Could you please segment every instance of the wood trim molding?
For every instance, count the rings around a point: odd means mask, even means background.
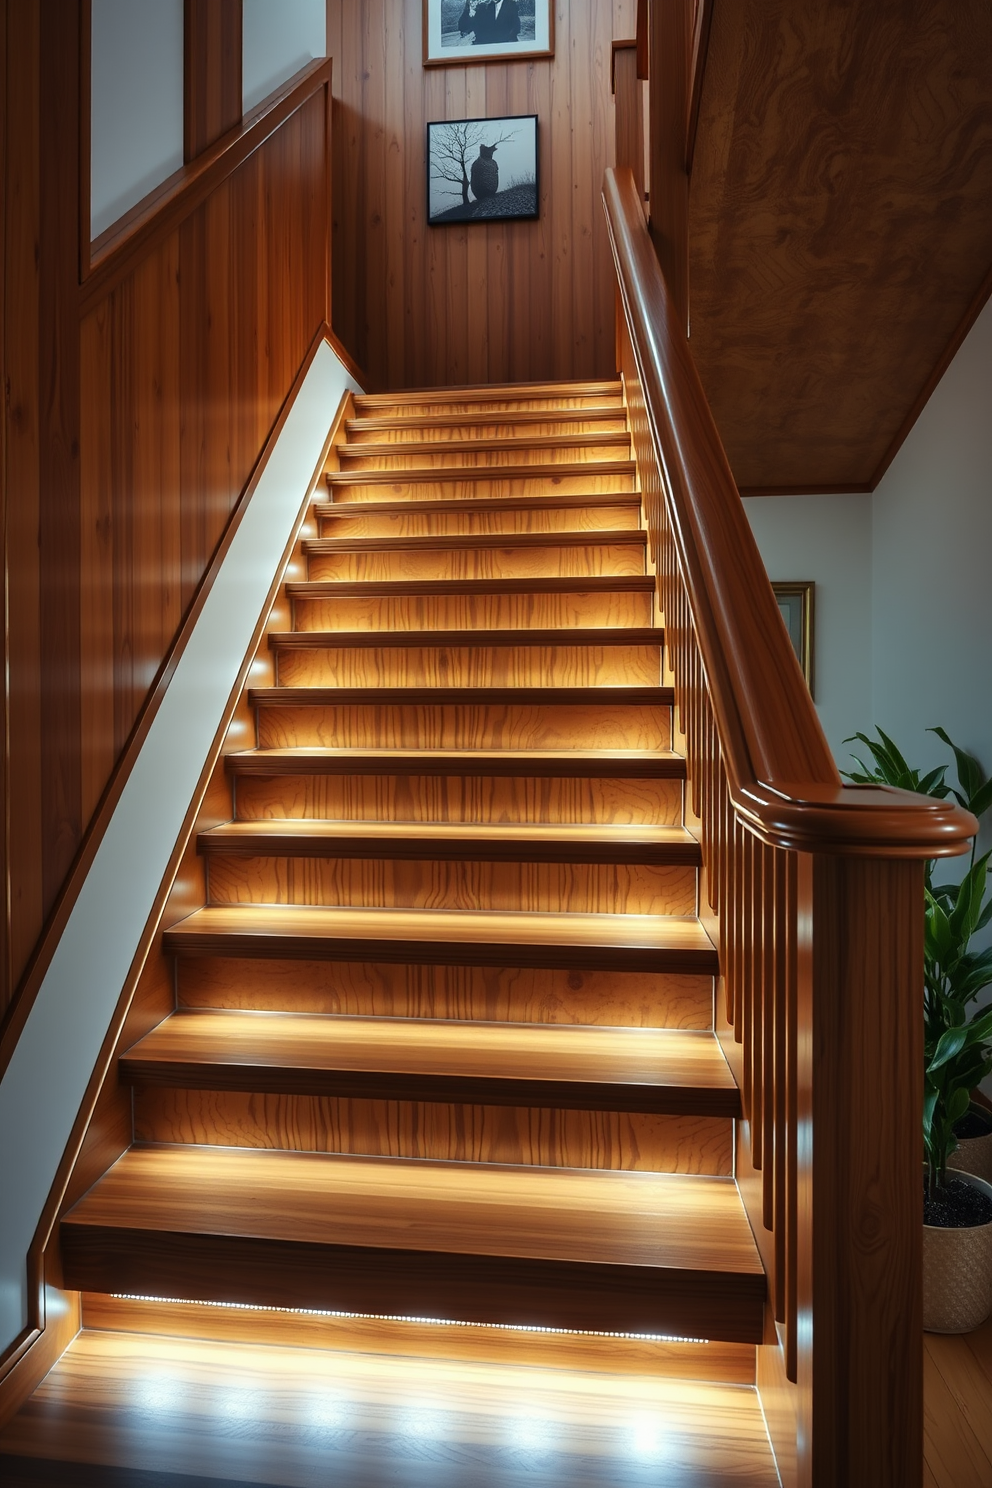
[[[914,858],[958,855],[966,850],[978,827],[973,817],[952,803],[929,801],[906,792],[843,785],[779,614],[682,327],[643,219],[631,171],[606,171],[604,199],[622,298],[654,444],[667,479],[675,538],[692,595],[693,619],[736,816],[763,843],[788,850],[813,853]]]
[[[739,486],[739,493],[742,498],[819,495],[870,494],[871,487],[864,483],[832,483],[782,486]]]
[[[134,268],[139,259],[168,236],[228,177],[266,142],[308,99],[321,90],[331,91],[331,59],[318,59],[309,64],[242,121],[241,125],[203,152],[196,160],[177,171],[91,244],[90,271],[80,289],[79,314],[85,314]]]
[[[617,53],[632,50],[636,53],[637,43],[636,39],[613,39],[611,53],[611,92],[616,95],[616,69]]]
[[[637,53],[637,79],[644,81],[649,80],[650,68],[649,25],[648,13],[649,9],[649,0],[637,0],[637,6],[635,30]]]
[[[190,163],[230,130],[239,126],[242,119],[242,0],[184,0],[184,161]]]
[[[156,677],[92,819],[31,960],[0,1025],[0,1079],[4,1074],[58,943],[117,804],[177,666],[189,642],[206,599],[212,587],[252,495],[320,345],[326,340],[336,349],[332,334],[326,324],[316,335],[237,505],[234,509],[180,629]],[[349,357],[346,370],[353,371]]]
[[[697,131],[700,105],[713,12],[713,0],[696,0],[690,60],[688,111],[687,116],[685,165],[687,175],[691,175]]]
[[[874,492],[898,453],[929,400],[992,294],[992,267],[991,265],[967,309],[917,397],[871,477],[867,489]]]

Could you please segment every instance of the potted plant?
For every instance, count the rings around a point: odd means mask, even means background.
[[[983,1120],[981,1104],[973,1101],[973,1093],[992,1068],[992,1009],[974,1007],[978,997],[992,982],[992,948],[971,950],[972,938],[992,921],[992,898],[986,899],[990,853],[978,857],[976,837],[967,871],[958,883],[934,885],[932,861],[925,870],[924,1027],[924,1327],[933,1332],[966,1332],[983,1322],[992,1307],[992,1182],[949,1165],[962,1137]],[[958,786],[946,782],[950,762],[925,774],[912,770],[892,740],[879,728],[877,741],[861,733],[852,736],[871,753],[873,769],[855,756],[860,769],[847,775],[855,783],[883,783],[941,798],[951,794],[980,820],[992,807],[992,784],[975,757],[955,746],[943,729],[931,729],[952,751]]]

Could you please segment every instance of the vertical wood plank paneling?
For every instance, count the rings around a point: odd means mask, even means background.
[[[327,89],[320,85],[267,139],[169,230],[153,236],[143,254],[133,250],[100,298],[91,277],[81,289],[78,258],[78,6],[12,6],[6,11],[4,368],[9,388],[4,420],[4,491],[13,493],[6,529],[9,592],[6,835],[10,843],[4,922],[10,925],[0,1009],[9,1002],[201,578],[315,335],[328,314],[329,231]]]
[[[613,277],[600,199],[603,171],[612,160],[614,128],[609,69],[613,35],[633,35],[635,0],[556,0],[556,54],[552,60],[427,69],[422,66],[422,0],[327,0],[328,48],[333,58],[337,129],[334,178],[335,330],[377,387],[455,385],[477,380],[524,380],[614,375]],[[536,112],[540,131],[541,215],[537,221],[426,227],[425,129],[429,120],[506,114]]]
[[[40,178],[38,251],[40,280],[38,334],[40,608],[42,817],[42,884],[45,906],[52,904],[81,839],[80,702],[79,602],[80,598],[79,417],[80,372],[78,319],[75,312],[79,261],[79,82],[80,12],[78,6],[42,6],[40,20],[39,174]]]

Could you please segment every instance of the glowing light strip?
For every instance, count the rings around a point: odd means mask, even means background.
[[[246,1303],[210,1301],[131,1294],[110,1294],[113,1299],[161,1305],[174,1305],[348,1320],[378,1321],[452,1328],[466,1328],[572,1337],[606,1338],[633,1341],[709,1345],[708,1339],[674,1335],[570,1329],[521,1324],[485,1323],[437,1318],[318,1309],[292,1308]]]

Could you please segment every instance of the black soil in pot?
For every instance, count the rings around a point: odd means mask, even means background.
[[[989,1135],[992,1131],[992,1111],[988,1111],[983,1108],[972,1105],[962,1119],[953,1128],[954,1134],[959,1140],[979,1138]]]
[[[945,1186],[930,1193],[924,1179],[924,1225],[942,1228],[973,1228],[992,1221],[992,1197],[961,1179],[949,1177]]]

